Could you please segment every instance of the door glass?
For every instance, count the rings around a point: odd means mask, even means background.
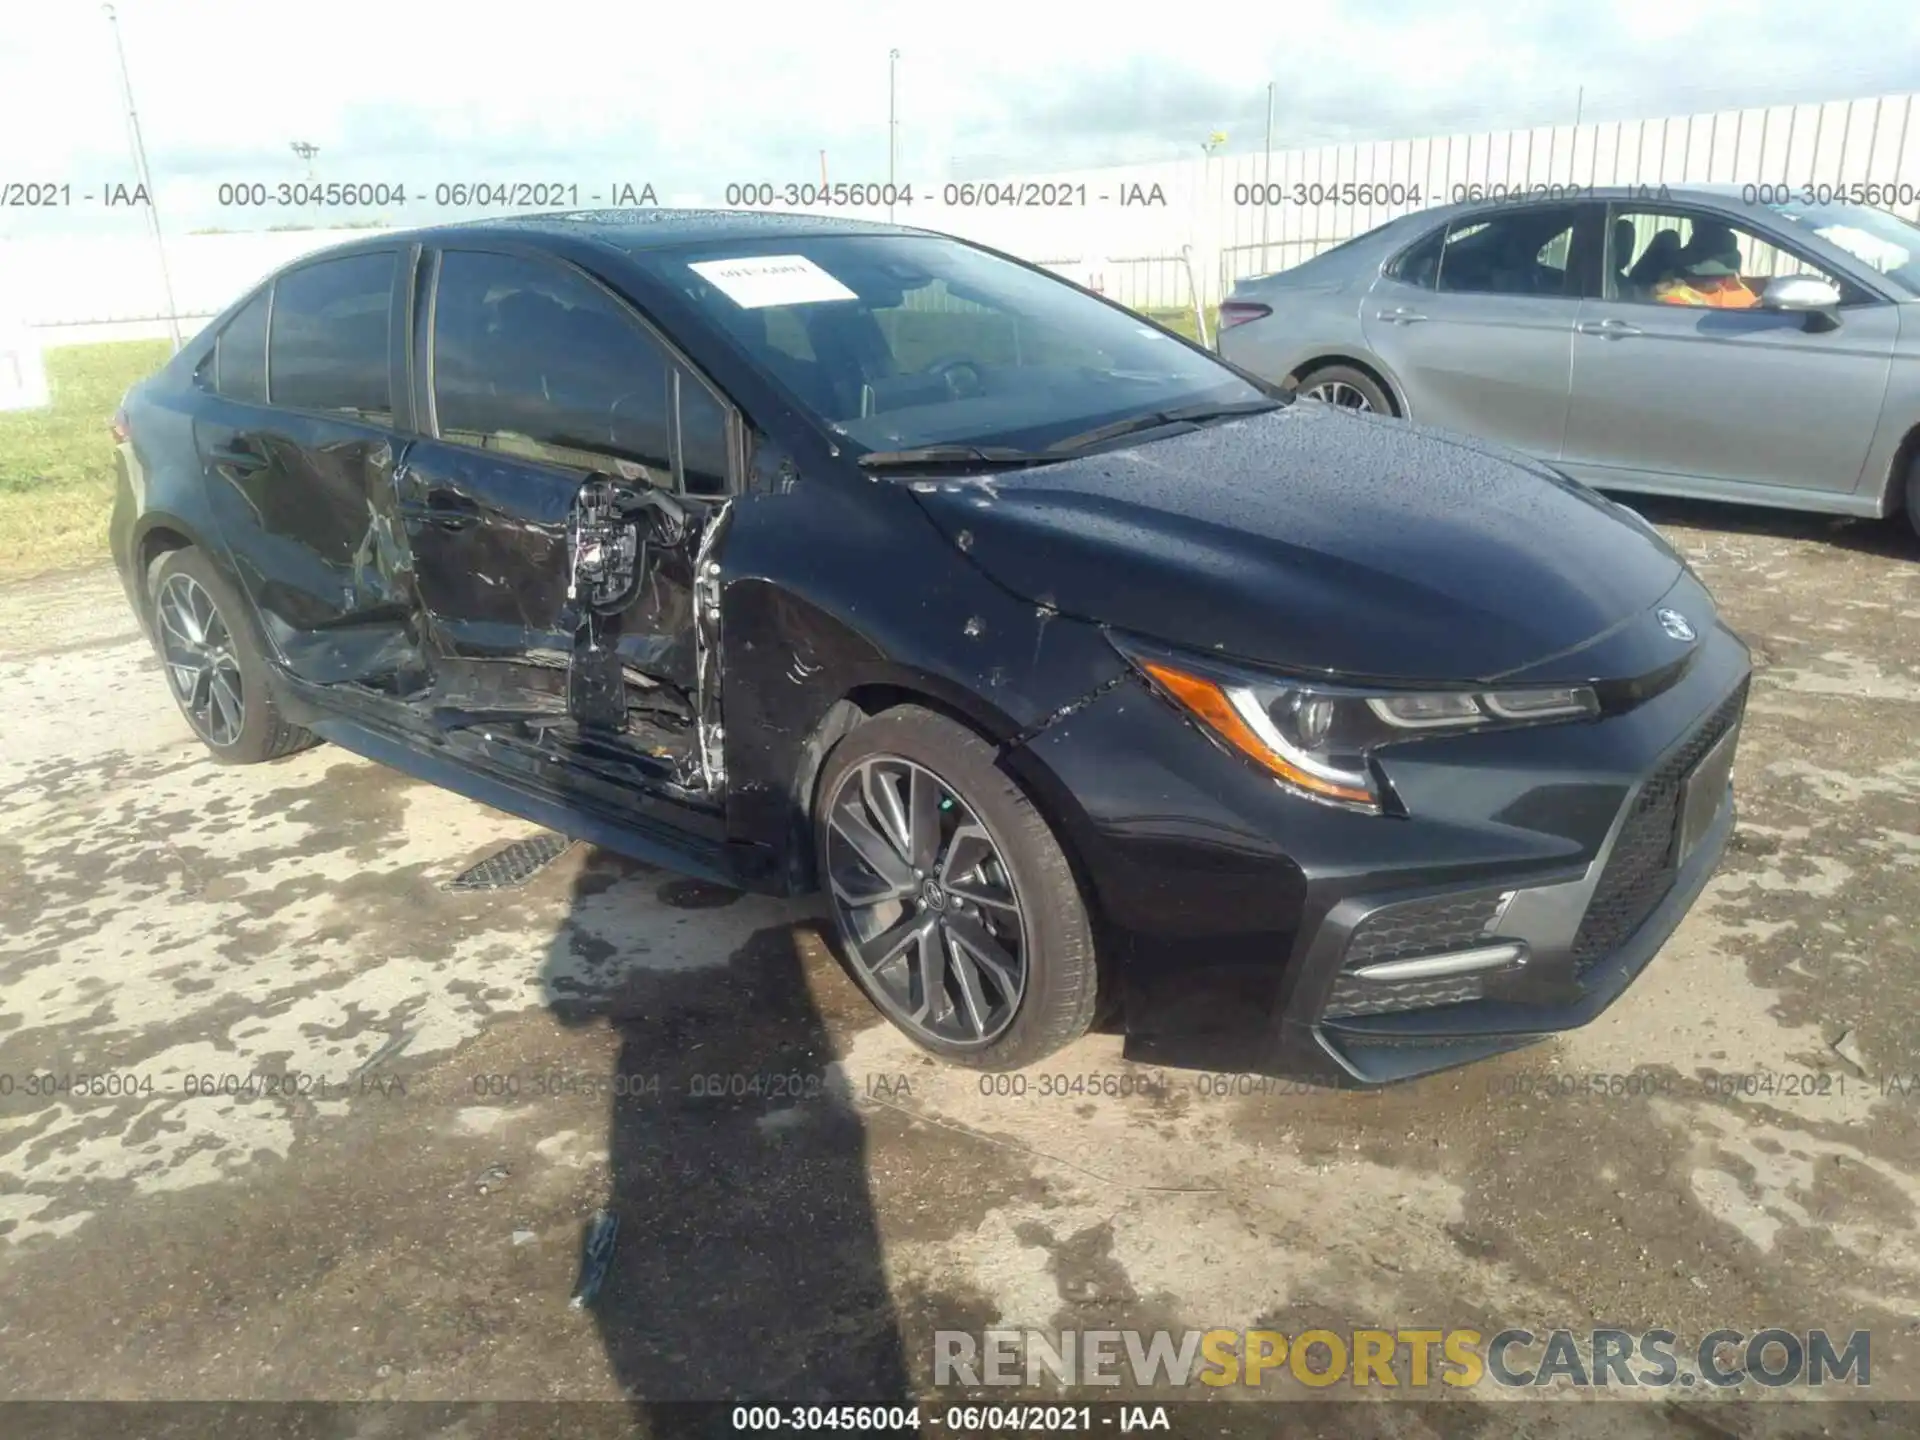
[[[269,347],[269,383],[272,404],[297,408],[345,412],[381,424],[391,424],[390,329],[393,278],[397,259],[395,252],[381,252],[318,262],[284,273],[275,284]]]
[[[269,291],[262,289],[228,324],[216,340],[214,381],[216,392],[225,397],[249,403],[265,404],[267,400],[266,368],[268,306]]]
[[[1393,278],[1407,284],[1426,289],[1434,288],[1439,269],[1440,256],[1448,232],[1443,228],[1432,232],[1406,251],[1393,266],[1390,273]]]
[[[1753,231],[1710,214],[1670,209],[1618,209],[1613,218],[1609,261],[1613,294],[1620,300],[1702,307],[1741,309],[1756,307],[1767,283],[1778,276],[1809,275],[1846,287],[1833,275],[1779,247]]]
[[[585,279],[555,264],[484,252],[450,251],[443,254],[434,308],[433,387],[439,434],[450,441],[578,469],[606,471],[671,489],[669,436],[670,372],[668,356],[609,297]]]
[[[681,372],[679,379],[679,420],[681,431],[682,487],[689,495],[724,495],[727,491],[728,456],[726,411],[705,386],[690,375]]]
[[[1551,207],[1465,217],[1449,228],[1440,253],[1435,288],[1444,292],[1517,295],[1563,296],[1577,293],[1579,287],[1570,280],[1569,256],[1578,213],[1574,207]]]

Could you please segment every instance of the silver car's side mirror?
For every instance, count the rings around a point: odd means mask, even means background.
[[[1837,286],[1822,278],[1805,274],[1776,277],[1767,283],[1759,300],[1764,309],[1791,312],[1815,312],[1836,309],[1841,302],[1841,294]]]

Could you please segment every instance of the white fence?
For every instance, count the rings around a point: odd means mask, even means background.
[[[1148,165],[1017,176],[920,193],[893,213],[900,222],[943,230],[1037,259],[1140,309],[1176,309],[1216,303],[1238,277],[1288,267],[1400,213],[1457,198],[1466,187],[1713,183],[1882,186],[1884,207],[1920,219],[1920,96],[1910,93],[1821,103],[1212,156]],[[165,298],[150,240],[130,229],[125,235],[0,242],[0,268],[31,281],[28,319],[52,342],[140,325],[164,335]],[[300,254],[366,230],[179,235],[168,243],[176,305],[189,331],[267,271]],[[887,219],[884,208],[815,211]]]

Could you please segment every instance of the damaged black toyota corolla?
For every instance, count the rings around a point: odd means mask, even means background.
[[[1720,858],[1734,820],[1729,775],[1750,674],[1747,652],[1678,555],[1636,516],[1536,463],[1455,438],[1282,397],[1128,311],[1003,255],[931,233],[805,217],[658,212],[548,216],[381,236],[297,262],[246,296],[129,398],[114,423],[123,467],[111,546],[188,722],[222,761],[265,761],[320,738],[607,848],[753,891],[826,891],[849,970],[881,1010],[928,1051],[982,1069],[1027,1065],[1107,1018],[1137,1058],[1384,1082],[1490,1054],[1589,1020],[1620,995],[1672,931]]]

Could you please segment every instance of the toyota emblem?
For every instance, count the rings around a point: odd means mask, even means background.
[[[1696,636],[1695,629],[1686,617],[1678,611],[1668,608],[1662,608],[1657,613],[1657,617],[1665,633],[1676,641],[1687,642],[1694,640]]]

